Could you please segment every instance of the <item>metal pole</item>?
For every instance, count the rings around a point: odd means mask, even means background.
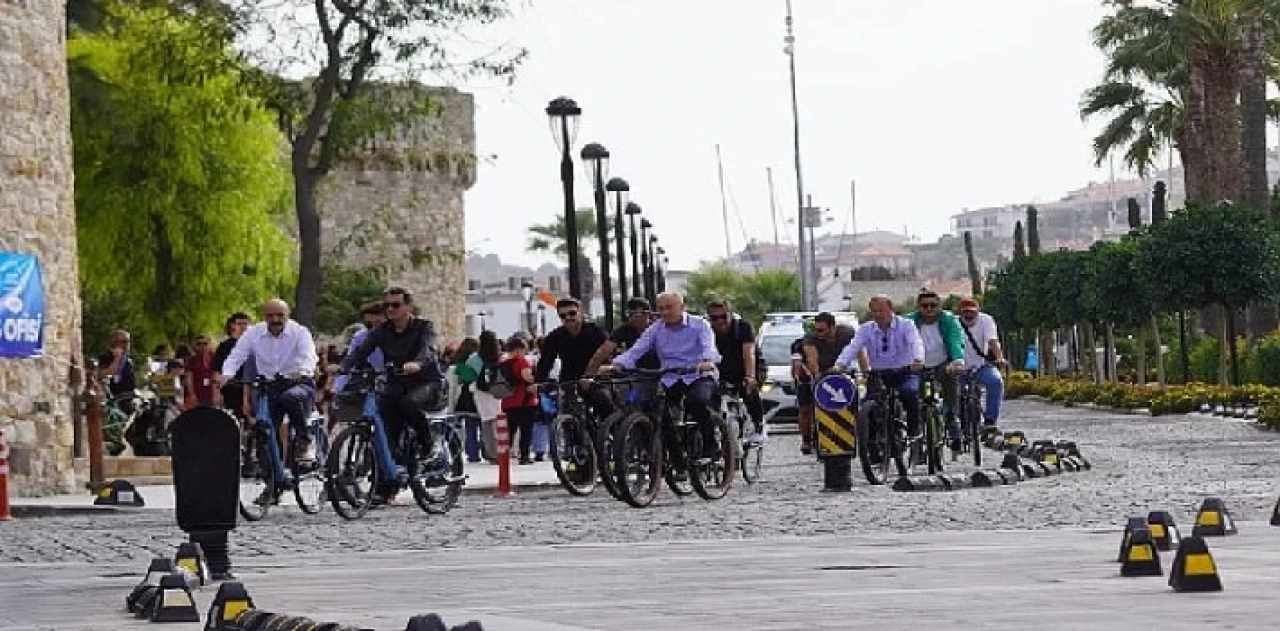
[[[606,197],[604,187],[602,161],[598,160],[594,166],[594,199],[596,210],[597,233],[600,249],[600,272],[602,300],[604,308],[606,330],[612,331],[614,327],[614,300],[610,275],[608,225],[606,205]]]
[[[795,50],[795,38],[793,30],[793,16],[791,0],[787,0],[786,5],[787,13],[785,21],[786,31],[784,52],[789,56],[790,86],[793,122],[794,158],[798,213],[798,227],[799,273],[802,295],[802,309],[807,310],[814,309],[813,300],[812,283],[809,277],[811,264],[806,244],[807,239],[805,223],[805,199],[801,161],[801,148],[797,88]]]
[[[768,180],[769,198],[774,238],[774,257],[777,258],[780,245],[780,241],[778,227],[776,198],[772,168],[768,166],[766,170]]]
[[[568,141],[570,137],[569,127],[567,118],[561,117],[562,134],[565,144],[562,148],[561,177],[564,195],[564,215],[566,248],[568,259],[569,288],[571,296],[580,300],[582,296],[582,288],[578,258],[580,251],[578,243],[578,238],[576,216],[576,205],[574,197],[574,169]]]
[[[716,150],[718,173],[722,211],[722,218],[724,234],[726,260],[731,259],[732,257],[731,241],[729,227],[728,207],[725,193],[724,172],[722,162],[720,144],[715,145]]]
[[[636,218],[636,214],[630,214],[629,218],[631,259],[635,268],[632,280],[632,295],[637,296],[643,296],[642,285],[642,272],[643,268],[638,245]]]
[[[623,218],[623,192],[619,191],[615,195],[614,232],[616,248],[620,303],[624,310],[628,297],[628,288],[626,270],[625,245],[625,234]]]

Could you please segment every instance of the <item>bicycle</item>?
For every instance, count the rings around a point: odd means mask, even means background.
[[[404,374],[401,368],[389,363],[386,373],[376,373],[372,370],[352,371],[353,380],[366,384],[371,376],[374,385],[361,387],[340,397],[348,401],[361,400],[361,416],[349,421],[335,438],[326,462],[330,500],[337,513],[348,520],[361,519],[377,502],[375,491],[379,485],[391,487],[395,492],[410,489],[419,507],[428,514],[444,514],[456,505],[467,477],[464,471],[462,434],[457,427],[459,419],[447,413],[427,412],[419,422],[408,422],[394,448],[389,443],[385,427],[377,411],[376,397],[385,392],[390,378]],[[439,496],[433,494],[438,489],[444,489]]]
[[[893,466],[899,477],[907,475],[907,468],[904,459],[904,448],[906,427],[898,390],[885,382],[886,378],[909,373],[909,368],[885,370],[871,370],[867,377],[867,395],[859,407],[858,420],[856,424],[857,452],[866,479],[873,485],[886,484]]]
[[[720,382],[720,404],[722,416],[729,422],[729,427],[737,429],[741,455],[740,464],[744,481],[750,485],[759,481],[763,464],[764,441],[767,431],[765,424],[761,424],[759,440],[752,440],[751,436],[754,432],[755,423],[747,409],[738,384],[727,382]]]
[[[285,389],[297,382],[278,375],[273,378],[259,376],[252,380],[238,380],[234,381],[254,388],[252,398],[255,418],[248,430],[243,448],[245,456],[242,460],[239,512],[248,521],[262,520],[285,491],[292,490],[299,508],[308,514],[316,514],[322,509],[326,484],[324,468],[319,464],[327,452],[327,436],[323,416],[313,410],[302,429],[290,428],[293,439],[286,442],[282,453],[277,427],[278,423],[272,413],[267,390]],[[297,451],[303,431],[312,440],[316,455],[315,460],[305,461],[299,459]],[[312,485],[319,485],[313,492]]]
[[[551,429],[550,459],[561,485],[571,494],[577,496],[588,496],[594,491],[599,473],[599,459],[595,443],[596,423],[594,412],[580,394],[577,380],[561,382],[550,382],[537,385],[552,387],[552,391],[539,396],[542,411],[553,418]]]
[[[942,387],[941,380],[944,376],[944,368],[926,368],[921,373],[920,405],[921,409],[920,416],[925,431],[921,440],[909,441],[907,450],[909,459],[908,469],[913,469],[923,461],[927,464],[928,475],[933,475],[943,470],[943,453],[945,449],[945,434],[943,406],[945,402],[941,394]]]
[[[642,508],[652,503],[659,489],[657,480],[661,475],[672,487],[675,474],[682,472],[686,474],[693,491],[706,500],[716,500],[725,496],[732,485],[736,464],[733,433],[727,421],[716,410],[710,413],[719,449],[713,457],[704,457],[702,427],[685,413],[682,396],[679,400],[668,399],[665,387],[658,390],[651,412],[632,410],[622,422],[614,438],[615,459],[619,467],[616,481],[624,501],[633,507]],[[692,367],[655,370],[636,369],[633,373],[659,377],[667,373],[690,374],[696,371]]]
[[[980,467],[982,463],[981,445],[984,389],[976,378],[977,369],[969,368],[958,376],[957,391],[957,403],[962,435],[961,452],[967,451],[973,454],[973,464]],[[953,460],[959,460],[959,453],[953,453]]]
[[[610,389],[614,412],[597,422],[595,438],[595,445],[601,482],[613,498],[623,500],[617,481],[617,473],[623,469],[614,458],[614,441],[617,429],[632,411],[644,410],[653,398],[649,393],[657,386],[654,378],[629,376],[630,377],[599,377],[593,378],[596,384]],[[679,484],[671,481],[673,491],[681,496],[691,494],[692,490],[686,480]]]

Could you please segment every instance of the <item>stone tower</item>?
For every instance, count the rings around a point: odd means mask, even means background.
[[[0,251],[34,253],[41,263],[44,283],[43,357],[35,359],[0,359],[0,425],[10,445],[10,491],[19,496],[72,491],[76,484],[70,378],[80,344],[80,309],[75,222],[69,100],[65,45],[65,8],[62,0],[0,0],[0,123]]]
[[[433,113],[412,126],[377,139],[322,181],[319,197],[325,263],[353,269],[380,268],[390,284],[403,286],[413,292],[422,316],[432,320],[445,340],[458,340],[465,332],[465,283],[464,194],[475,181],[474,97],[455,89],[415,86],[411,91],[379,86],[382,98],[425,97],[433,104]]]

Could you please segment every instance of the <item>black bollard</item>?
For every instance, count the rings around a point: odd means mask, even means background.
[[[224,410],[208,407],[198,407],[185,412],[174,420],[170,427],[176,515],[179,527],[188,533],[190,542],[201,544],[213,581],[233,579],[228,550],[228,533],[236,527],[238,515],[240,462],[240,433],[237,421]]]
[[[852,456],[829,456],[823,458],[824,487],[823,492],[850,492],[852,488]]]

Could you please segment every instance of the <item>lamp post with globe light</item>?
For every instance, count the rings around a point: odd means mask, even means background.
[[[632,282],[632,296],[643,297],[642,285],[642,272],[643,268],[639,250],[636,217],[642,213],[642,207],[634,202],[627,202],[625,213],[629,218],[629,232],[630,250],[633,269]]]
[[[629,182],[619,177],[614,177],[606,184],[606,190],[615,194],[614,215],[614,222],[613,227],[616,247],[619,294],[619,303],[625,307],[628,297],[628,291],[626,271],[625,240],[625,232],[623,218],[627,204],[626,199],[630,190]]]
[[[531,336],[536,333],[534,323],[532,304],[534,289],[533,283],[526,278],[521,284],[521,293],[525,306],[525,325],[523,328],[528,331]]]
[[[581,109],[573,99],[561,96],[551,101],[545,111],[549,118],[552,133],[561,155],[560,175],[563,187],[564,203],[565,242],[568,259],[569,292],[572,297],[582,299],[582,288],[578,256],[579,252],[574,193],[574,177],[571,151],[576,137]]]
[[[583,147],[580,156],[592,180],[599,247],[601,291],[601,297],[604,307],[605,326],[607,330],[612,330],[614,326],[613,294],[610,273],[609,256],[610,244],[608,238],[608,223],[606,207],[605,180],[607,176],[610,153],[605,147],[598,143],[590,143]]]

